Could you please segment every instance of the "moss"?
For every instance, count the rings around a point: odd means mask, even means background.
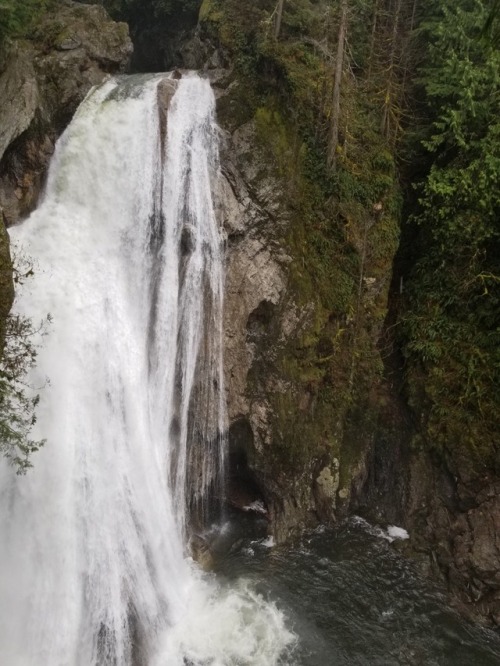
[[[271,463],[277,475],[284,473],[299,475],[311,461],[327,454],[332,457],[338,455],[339,451],[338,439],[332,425],[331,402],[326,394],[313,396],[304,394],[300,397],[307,400],[314,401],[314,408],[307,407],[302,410],[297,409],[298,396],[292,388],[287,391],[278,393],[273,396],[271,401],[274,417],[272,425],[273,431],[273,445],[271,453]]]
[[[232,132],[246,123],[253,119],[258,102],[249,93],[240,82],[237,80],[232,82],[229,92],[218,99],[217,104],[217,115],[220,125]]]
[[[497,261],[498,253],[484,254],[474,248],[472,260],[463,250],[451,254],[445,245],[433,250],[438,255],[421,261],[414,273],[407,292],[406,310],[401,318],[401,331],[406,358],[406,374],[410,403],[418,417],[426,448],[446,459],[446,464],[453,472],[466,478],[476,477],[483,480],[487,474],[499,471],[500,431],[500,341],[498,309],[500,290],[496,279],[486,286],[475,277],[481,273],[481,267],[474,262]],[[490,274],[494,276],[499,272],[493,269]]]
[[[219,9],[218,9],[214,0],[203,0],[199,12],[199,22],[205,22],[209,21],[217,23],[221,21],[223,17],[223,12]]]
[[[374,221],[372,213],[372,205],[385,195],[388,207],[398,208],[392,199],[399,197],[393,176],[386,172],[394,167],[392,160],[382,159],[340,172],[337,178],[337,200],[329,197],[330,182],[323,188],[308,178],[306,158],[313,159],[294,124],[279,109],[278,102],[272,100],[273,108],[259,108],[255,115],[261,149],[270,153],[268,161],[276,177],[286,181],[287,200],[291,219],[282,241],[293,260],[289,268],[289,284],[294,301],[300,306],[311,308],[308,325],[297,340],[290,342],[282,351],[278,364],[279,375],[292,387],[285,396],[270,396],[275,415],[273,457],[276,470],[285,467],[298,473],[306,462],[324,455],[330,448],[328,443],[341,441],[343,423],[353,405],[364,400],[372,385],[382,376],[383,366],[376,344],[378,332],[386,313],[388,278],[400,235],[396,216],[384,212]],[[363,446],[351,443],[340,452],[335,444],[335,455],[341,454],[341,480],[343,485],[359,461]],[[362,293],[362,311],[358,302],[358,285],[361,269],[365,275],[386,280],[386,286],[372,302]],[[364,250],[352,237],[362,238],[368,224],[369,229]],[[383,168],[378,181],[374,163]],[[352,386],[352,367],[355,367],[355,382]],[[300,409],[301,402],[307,404],[306,411]],[[361,266],[362,252],[367,265]]]
[[[481,369],[481,361],[473,363],[475,378],[466,377],[474,352],[465,337],[451,348],[445,347],[437,361],[420,367],[413,359],[407,370],[410,406],[421,416],[420,429],[420,441],[425,448],[432,450],[445,459],[448,467],[456,474],[466,479],[476,476],[480,478],[498,468],[498,460],[500,421],[497,396],[491,385],[498,386],[498,371],[489,364]]]

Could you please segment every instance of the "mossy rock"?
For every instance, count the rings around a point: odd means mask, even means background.
[[[203,0],[199,12],[199,21],[202,22],[210,21],[216,23],[221,21],[224,15],[222,11],[217,6],[214,0]]]

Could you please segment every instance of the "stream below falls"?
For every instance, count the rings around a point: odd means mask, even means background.
[[[448,605],[445,593],[419,575],[414,564],[402,556],[392,545],[386,531],[371,526],[360,518],[353,518],[332,529],[320,527],[306,534],[290,545],[273,547],[263,534],[256,529],[255,521],[240,518],[226,522],[215,540],[217,574],[231,586],[240,585],[243,578],[285,614],[287,627],[295,634],[296,642],[278,663],[289,666],[498,666],[500,662],[500,634],[467,621]]]

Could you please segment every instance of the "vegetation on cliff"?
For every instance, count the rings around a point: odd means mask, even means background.
[[[16,37],[23,36],[28,29],[35,24],[38,18],[49,9],[54,8],[59,0],[2,0],[0,3],[0,43],[7,37]]]
[[[384,390],[380,390],[385,349],[380,346],[380,333],[387,306],[388,279],[401,225],[407,252],[402,254],[402,281],[393,286],[398,313],[388,333],[403,350],[406,395],[413,410],[414,444],[439,455],[444,467],[457,477],[487,479],[499,472],[499,259],[499,98],[498,3],[485,0],[429,0],[421,4],[412,0],[328,2],[204,0],[200,13],[202,35],[220,48],[235,68],[229,94],[221,98],[218,114],[232,130],[248,120],[256,124],[259,149],[283,185],[275,191],[291,224],[274,232],[292,256],[289,274],[296,302],[315,305],[301,336],[284,344],[274,361],[277,375],[286,380],[271,399],[276,417],[273,448],[277,470],[300,471],[312,460],[340,459],[340,491],[350,480],[360,452],[355,443],[370,438],[375,414],[384,412]],[[256,366],[252,381],[258,383],[259,370]]]
[[[422,418],[422,431],[425,443],[444,453],[454,472],[467,478],[473,470],[481,475],[500,470],[500,419],[500,194],[498,186],[500,179],[500,52],[494,38],[497,21],[491,2],[443,0],[427,3],[419,28],[419,40],[423,46],[423,60],[418,72],[417,90],[422,103],[419,108],[422,120],[411,137],[419,162],[428,165],[424,176],[417,181],[417,199],[410,224],[418,230],[415,261],[408,279],[407,299],[401,316],[411,401]]]
[[[292,396],[278,398],[279,432],[283,433],[283,448],[299,465],[308,458],[306,430],[318,441],[335,439],[335,424],[350,406],[366,403],[381,370],[381,360],[374,343],[388,294],[377,281],[387,275],[397,239],[397,220],[401,211],[398,179],[409,194],[406,207],[410,218],[403,229],[416,240],[406,264],[405,291],[397,329],[407,361],[406,373],[411,403],[420,418],[421,444],[449,454],[448,463],[464,471],[493,472],[498,465],[499,400],[499,199],[499,94],[498,4],[485,1],[371,2],[356,0],[335,3],[310,1],[241,3],[231,0],[204,0],[200,14],[203,27],[227,49],[246,85],[226,101],[229,116],[256,120],[260,140],[285,185],[292,223],[285,239],[293,257],[291,276],[299,302],[316,303],[315,316],[304,336],[283,350],[281,371],[314,395],[318,406],[310,420],[292,407]],[[380,298],[371,299],[370,285],[378,286]]]
[[[302,335],[281,347],[275,362],[277,375],[285,380],[286,390],[270,396],[276,417],[274,444],[277,470],[302,471],[305,463],[322,458],[327,462],[340,452],[343,424],[351,409],[372,403],[383,368],[377,342],[385,314],[391,266],[398,241],[398,222],[401,200],[393,149],[399,130],[389,119],[382,130],[387,61],[380,48],[375,55],[366,48],[373,30],[371,7],[365,2],[352,2],[348,8],[340,73],[338,66],[339,22],[343,8],[330,2],[286,2],[281,10],[274,2],[243,3],[230,0],[205,0],[199,13],[205,37],[221,45],[235,66],[235,81],[230,94],[221,99],[219,114],[223,123],[235,127],[249,120],[257,127],[257,146],[281,186],[277,190],[283,213],[291,223],[274,232],[293,258],[289,271],[291,294],[299,306],[309,308]],[[394,28],[386,15],[376,26],[377,37],[388,38]],[[341,456],[346,468],[355,461],[354,456]]]

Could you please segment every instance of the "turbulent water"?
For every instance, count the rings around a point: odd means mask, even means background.
[[[53,322],[40,345],[37,366],[28,380],[41,394],[34,437],[47,439],[27,477],[18,477],[5,463],[0,470],[0,663],[9,666],[101,666],[206,664],[274,664],[293,641],[278,610],[244,584],[227,587],[200,573],[186,555],[186,526],[208,514],[207,497],[217,498],[223,465],[224,391],[222,372],[221,325],[223,282],[223,240],[214,215],[212,188],[217,175],[217,129],[214,118],[214,98],[208,82],[193,75],[168,84],[176,88],[164,126],[158,100],[163,77],[134,77],[109,81],[89,95],[58,144],[42,205],[25,223],[11,231],[12,240],[34,263],[35,277],[18,297],[16,309],[36,321],[51,313]]]
[[[498,666],[500,662],[500,633],[472,624],[447,606],[445,595],[420,577],[415,567],[397,552],[393,536],[358,519],[346,521],[334,529],[318,528],[285,547],[269,548],[263,524],[261,534],[250,535],[240,519],[227,525],[219,538],[217,571],[235,582],[243,575],[254,584],[264,597],[274,599],[286,612],[288,625],[299,638],[293,650],[282,662],[288,666]],[[404,532],[393,530],[400,537]]]

